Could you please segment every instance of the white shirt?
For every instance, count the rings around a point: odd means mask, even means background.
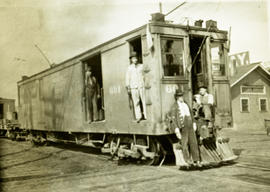
[[[143,68],[143,64],[137,64],[135,67],[135,64],[130,64],[128,68],[126,74],[126,86],[130,87],[131,89],[138,88],[142,88],[144,87],[144,83]]]
[[[213,105],[214,103],[214,99],[212,94],[205,93],[205,95],[203,96],[201,96],[201,102],[204,104],[209,104]]]
[[[177,101],[178,105],[180,110],[181,116],[185,117],[186,116],[190,116],[191,115],[190,112],[188,105],[184,102],[181,102]]]

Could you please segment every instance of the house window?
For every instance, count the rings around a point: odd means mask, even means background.
[[[259,98],[259,111],[262,112],[267,112],[268,110],[268,103],[266,98]]]
[[[265,86],[261,85],[248,85],[246,86],[241,86],[240,88],[241,94],[265,94]]]
[[[183,39],[176,39],[166,38],[162,38],[161,41],[161,45],[162,63],[164,72],[164,76],[184,76],[184,46]]]
[[[225,70],[225,64],[223,48],[222,44],[212,44],[211,47],[211,58],[212,68],[212,72],[214,76],[224,76],[226,75]]]
[[[243,112],[249,112],[250,111],[249,108],[249,98],[240,98],[240,111]]]

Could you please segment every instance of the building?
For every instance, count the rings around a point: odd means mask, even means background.
[[[7,125],[7,123],[14,121],[12,120],[17,120],[17,113],[15,107],[15,99],[11,99],[1,98],[0,96],[0,135],[2,135],[6,133]]]
[[[232,111],[234,127],[237,129],[249,129],[264,130],[264,119],[270,119],[269,99],[270,97],[270,73],[259,63],[253,63],[255,64],[245,65],[234,68],[234,73],[230,80],[231,91],[232,105]]]

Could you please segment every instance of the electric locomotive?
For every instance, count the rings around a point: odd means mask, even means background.
[[[193,96],[201,85],[206,85],[210,94],[214,95],[215,103],[215,128],[230,127],[232,122],[230,91],[228,75],[228,31],[219,30],[215,21],[210,20],[206,22],[206,27],[202,27],[202,21],[195,22],[195,26],[175,24],[165,21],[163,13],[154,13],[149,23],[95,47],[63,62],[53,66],[46,70],[28,77],[24,77],[18,84],[19,121],[22,129],[26,129],[31,139],[39,142],[52,141],[58,141],[73,142],[78,144],[99,147],[105,152],[110,152],[112,156],[140,158],[147,164],[153,164],[162,163],[166,156],[173,152],[172,141],[175,136],[171,130],[167,115],[174,100],[175,89],[180,89],[185,93],[184,97],[189,106],[192,106]],[[137,53],[139,62],[144,65],[145,99],[147,118],[139,122],[135,120],[131,101],[126,89],[125,82],[126,71],[130,63],[129,58],[132,51]],[[96,113],[97,118],[89,123],[85,83],[86,71],[89,65],[99,86],[100,94],[96,104]],[[220,161],[224,159],[215,144],[207,150]]]

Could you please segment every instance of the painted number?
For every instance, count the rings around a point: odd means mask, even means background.
[[[109,88],[109,92],[111,95],[116,94],[120,94],[121,90],[121,89],[120,85],[114,85],[116,86],[112,86]]]
[[[167,93],[175,93],[175,89],[176,91],[178,89],[178,85],[166,85],[165,89]]]

